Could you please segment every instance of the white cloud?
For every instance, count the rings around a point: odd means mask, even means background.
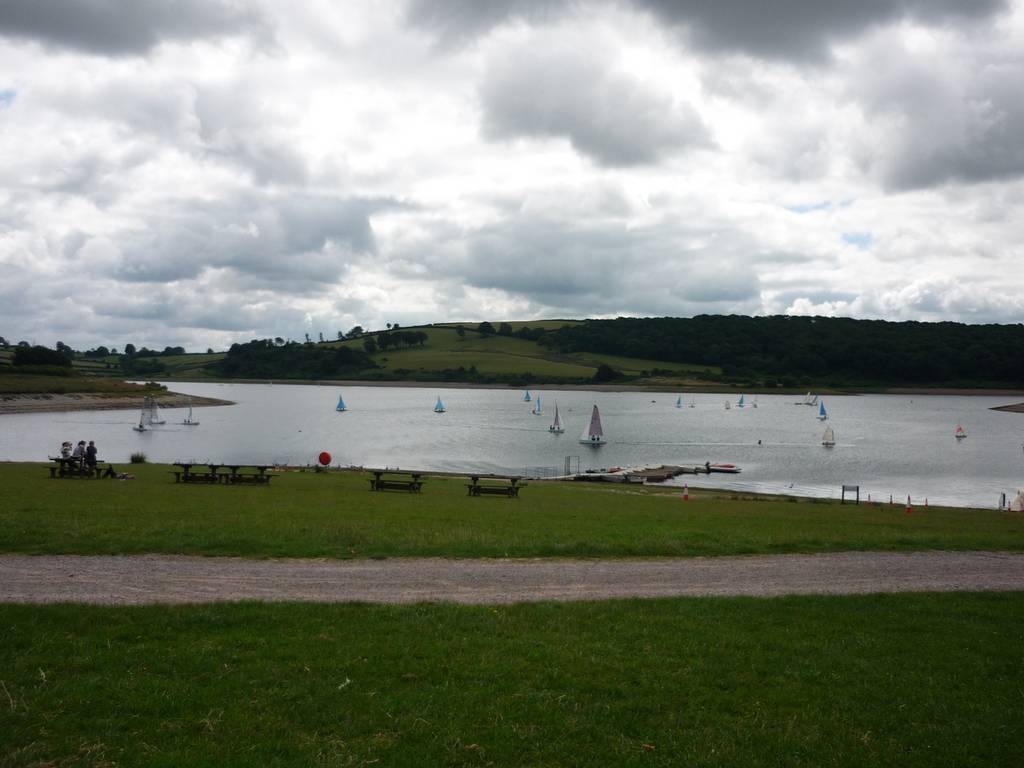
[[[829,314],[908,319],[1020,322],[1022,316],[1024,189],[1024,0],[969,3],[877,0],[852,5],[788,0],[768,13],[755,4],[612,0],[590,3],[520,0],[498,3],[355,2],[143,3],[88,0],[59,15],[56,3],[7,2],[0,11],[0,322],[0,335],[49,343],[219,347],[239,339],[448,320],[730,312]]]

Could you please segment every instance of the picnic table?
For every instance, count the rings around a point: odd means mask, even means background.
[[[108,461],[106,467],[100,467],[99,462],[88,464],[78,457],[49,457],[55,464],[49,468],[50,479],[86,479],[106,477],[116,477],[116,471]]]
[[[176,483],[213,484],[222,483],[232,485],[243,484],[268,485],[272,476],[266,473],[271,465],[253,465],[206,463],[176,462],[172,465],[181,468],[173,471]],[[197,472],[196,467],[200,468]]]
[[[375,477],[369,480],[371,491],[398,490],[419,493],[423,484],[422,473],[414,472],[399,472],[399,470],[369,470]]]
[[[476,475],[470,477],[471,482],[466,485],[468,496],[497,495],[504,495],[510,498],[518,498],[519,489],[524,486],[520,482],[522,478],[518,476]],[[497,484],[485,484],[480,482],[481,478],[493,481],[507,481]]]

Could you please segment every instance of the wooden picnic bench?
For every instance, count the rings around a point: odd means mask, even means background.
[[[403,472],[387,470],[369,470],[374,476],[369,482],[371,491],[402,490],[412,493],[419,493],[423,484],[422,473],[412,472]],[[384,477],[388,474],[392,477]]]
[[[106,477],[116,477],[116,471],[108,461],[106,467],[99,466],[99,462],[89,464],[76,457],[50,457],[55,464],[49,468],[50,479],[88,479]]]
[[[205,464],[199,464],[186,462],[176,462],[172,465],[182,469],[172,471],[176,483],[209,484],[221,484],[238,485],[242,484],[269,485],[272,476],[266,473],[270,465],[237,465],[209,463]],[[195,467],[205,468],[198,471],[194,470]]]
[[[477,475],[470,477],[471,482],[466,485],[468,496],[497,495],[502,495],[512,498],[517,498],[520,488],[524,485],[520,482],[522,478],[518,476]],[[494,481],[508,481],[498,484],[485,484],[480,482],[481,478]]]

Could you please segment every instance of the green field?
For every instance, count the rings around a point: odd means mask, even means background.
[[[558,380],[580,382],[592,379],[599,365],[606,364],[630,377],[648,376],[650,371],[657,369],[671,372],[681,379],[720,374],[720,369],[712,366],[698,366],[608,355],[581,353],[562,354],[546,348],[536,342],[514,337],[497,335],[483,336],[467,326],[466,335],[459,337],[456,324],[403,328],[427,333],[426,345],[378,352],[372,357],[387,375],[416,378],[450,369],[474,367],[479,374],[501,376],[516,375],[543,381]],[[558,321],[540,321],[536,323],[510,323],[515,331],[522,325],[556,328],[565,323]],[[342,344],[361,349],[365,339],[354,339],[341,342],[331,342],[331,346]]]
[[[624,491],[620,487],[578,483],[530,483],[517,499],[467,496],[463,478],[429,478],[421,494],[369,492],[368,475],[354,472],[296,472],[275,474],[270,487],[176,485],[167,465],[118,466],[137,474],[135,481],[51,481],[43,464],[0,464],[0,552],[105,554],[154,552],[261,557],[644,557],[867,550],[1024,550],[1024,516],[997,512],[932,508],[905,515],[903,508],[766,497],[738,498],[702,492],[683,503],[678,490],[649,489]]]
[[[1018,766],[1024,750],[1024,594],[1010,593],[747,599],[686,599],[488,607],[249,604],[185,607],[0,606],[0,766],[765,766]]]

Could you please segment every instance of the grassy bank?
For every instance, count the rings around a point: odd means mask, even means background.
[[[1024,749],[1020,684],[1024,676],[1024,595],[1020,594],[952,594],[824,598],[667,600],[525,605],[497,608],[432,605],[408,607],[235,604],[203,607],[104,608],[69,606],[0,606],[0,766],[500,765],[505,766],[1016,766]]]
[[[0,552],[106,554],[147,552],[262,557],[378,557],[403,556],[488,557],[592,557],[679,556],[867,550],[1024,550],[1024,515],[934,508],[905,515],[902,508],[765,497],[747,499],[696,491],[685,504],[678,492],[565,483],[531,483],[516,500],[503,497],[468,498],[463,478],[429,478],[422,494],[369,492],[368,476],[358,473],[280,473],[267,488],[176,485],[166,465],[119,467],[136,473],[136,479],[122,482],[50,480],[43,464],[0,464]]]

